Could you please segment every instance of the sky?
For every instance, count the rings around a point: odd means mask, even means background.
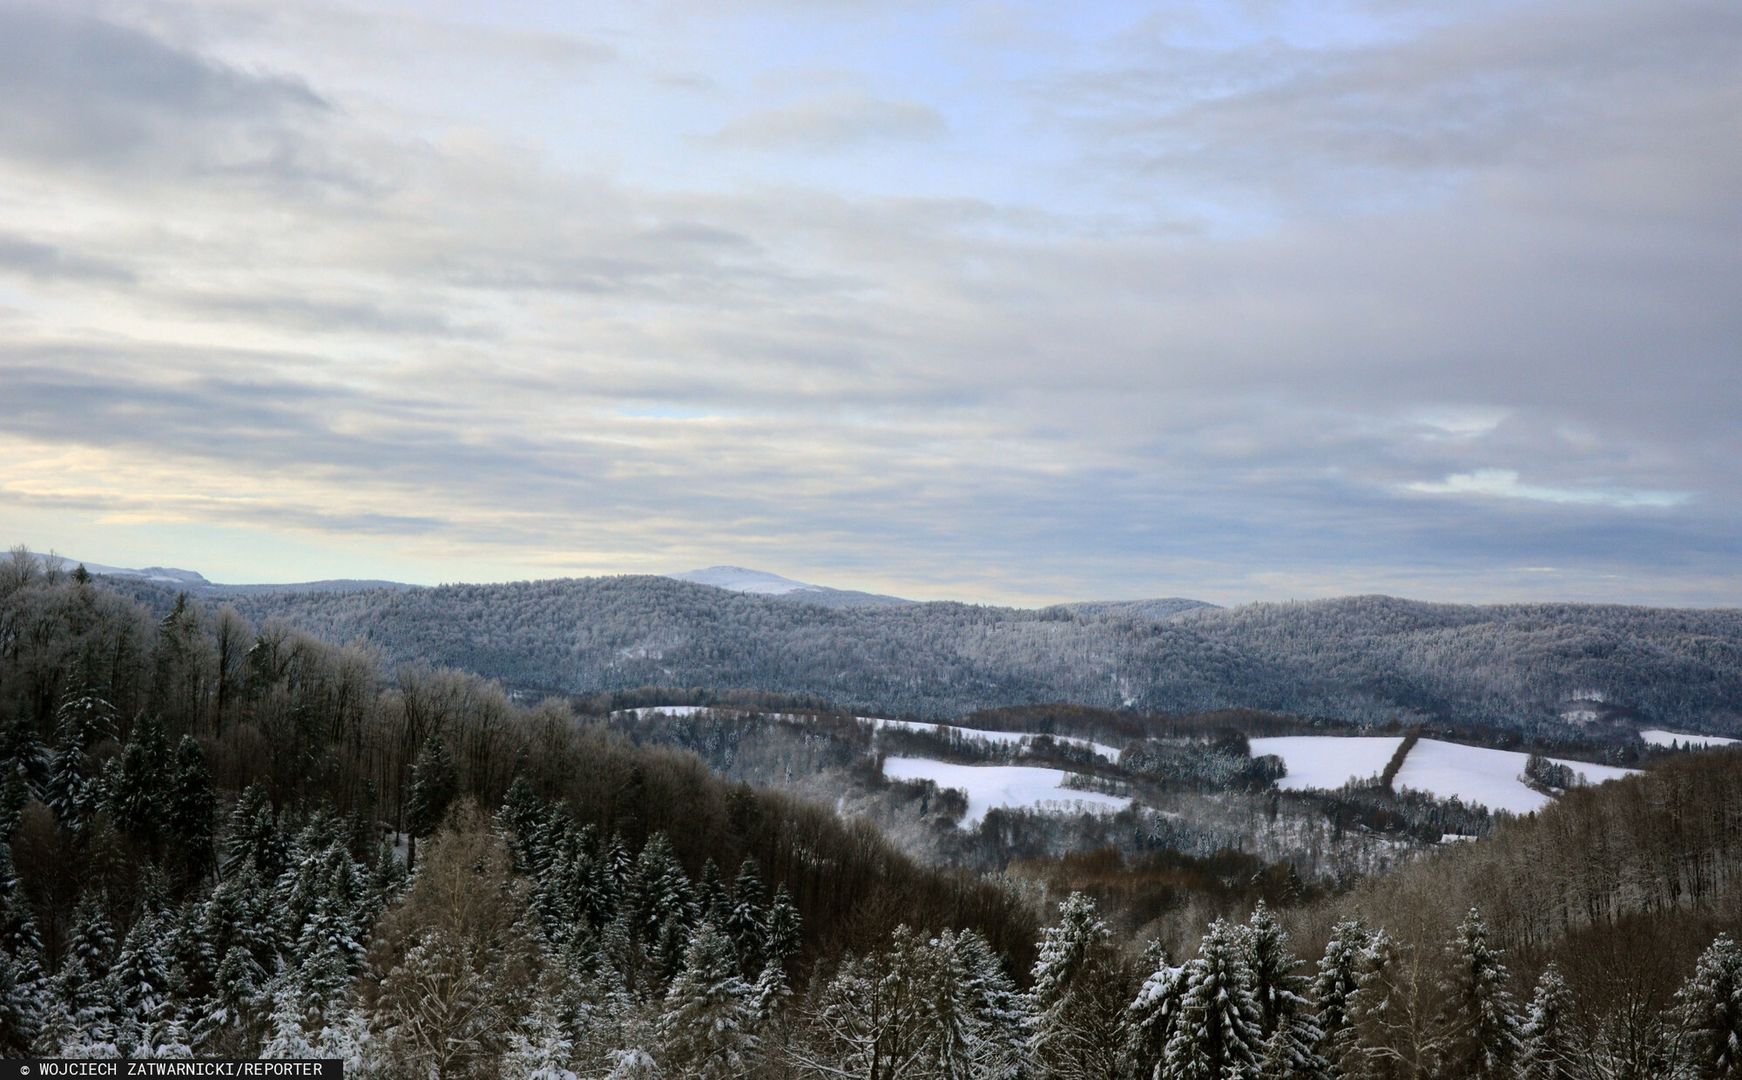
[[[1180,595],[1224,603],[1376,592],[1451,601],[1572,600],[1702,606],[1742,604],[1742,11],[1733,0],[967,4],[858,0],[642,0],[636,3],[0,2],[0,539],[117,566],[176,565],[233,583],[369,576],[424,583],[677,571],[728,562],[843,588],[1007,604]]]

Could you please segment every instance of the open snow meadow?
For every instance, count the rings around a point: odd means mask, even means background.
[[[1283,790],[1335,789],[1352,780],[1361,780],[1378,777],[1403,740],[1401,736],[1347,737],[1317,736],[1281,736],[1249,739],[1249,743],[1253,757],[1272,755],[1282,758],[1287,774],[1277,782]]]
[[[1709,748],[1736,745],[1742,740],[1717,736],[1680,733],[1659,729],[1646,729],[1639,732],[1641,739],[1650,745],[1664,747],[1680,746],[1686,748]]]
[[[907,781],[930,780],[940,788],[962,790],[968,797],[968,810],[959,824],[963,828],[976,828],[992,808],[1117,812],[1132,804],[1131,798],[1064,787],[1073,774],[1058,769],[1024,766],[954,764],[924,758],[890,757],[884,761],[884,775],[890,779]]]
[[[1521,814],[1539,810],[1553,798],[1527,785],[1523,779],[1528,754],[1421,738],[1410,751],[1394,781],[1394,788],[1421,791],[1442,799],[1454,798],[1493,810]],[[1403,741],[1401,737],[1288,736],[1250,739],[1252,754],[1280,756],[1288,772],[1277,784],[1287,790],[1335,789],[1349,782],[1376,778]],[[1552,757],[1554,764],[1566,765],[1586,784],[1596,784],[1634,774],[1635,770]]]

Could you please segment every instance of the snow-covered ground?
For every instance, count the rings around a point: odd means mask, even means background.
[[[1252,756],[1276,755],[1283,760],[1287,773],[1277,784],[1285,790],[1318,789],[1335,789],[1353,779],[1377,778],[1403,740],[1401,736],[1281,736],[1249,739]]]
[[[941,731],[968,739],[983,739],[994,744],[1027,746],[1036,736],[1032,733],[993,731],[952,725],[890,719],[859,717],[861,721],[869,722],[879,728],[895,728],[923,732]],[[1088,748],[1111,762],[1118,762],[1122,748],[1074,736],[1052,735],[1054,742]]]
[[[1466,803],[1477,803],[1499,811],[1528,814],[1553,800],[1525,784],[1522,778],[1528,754],[1422,739],[1412,748],[1393,784],[1396,789],[1410,788],[1443,799],[1455,797]],[[1402,737],[1291,736],[1250,739],[1253,755],[1274,754],[1282,758],[1288,771],[1278,786],[1290,790],[1310,788],[1334,789],[1349,781],[1377,777],[1399,745]],[[1594,784],[1630,775],[1634,770],[1564,759],[1550,759],[1571,769],[1587,783]]]
[[[673,717],[687,717],[700,713],[714,711],[713,706],[689,705],[667,705],[661,706],[640,707],[624,710],[619,710],[619,714],[628,714],[640,719],[652,714],[660,714]]]
[[[881,729],[892,728],[921,732],[941,731],[968,739],[983,739],[993,744],[1026,746],[1036,737],[1033,733],[996,731],[945,724],[861,716],[854,719]],[[717,709],[711,706],[676,705],[640,707],[618,711],[620,715],[633,715],[638,719],[657,713],[675,717],[686,717],[706,712],[740,713],[747,710],[729,707]],[[1123,748],[1075,736],[1053,735],[1054,742],[1069,744],[1089,749],[1111,762],[1117,763]],[[803,716],[785,713],[766,713],[771,719],[804,720]]]
[[[803,591],[822,591],[821,587],[787,578],[776,574],[733,566],[714,566],[709,568],[668,575],[672,579],[713,586],[731,591],[764,595],[782,595]]]
[[[1640,738],[1649,745],[1667,747],[1676,744],[1687,747],[1710,748],[1716,746],[1736,745],[1740,740],[1716,736],[1678,733],[1660,729],[1648,729],[1639,731]]]
[[[1552,802],[1552,798],[1527,786],[1522,778],[1528,754],[1423,739],[1411,750],[1394,782],[1395,789],[1411,788],[1446,800],[1455,796],[1463,802],[1481,804],[1492,810],[1523,814],[1538,810]],[[1586,783],[1595,784],[1632,774],[1635,770],[1564,759],[1549,759],[1572,769]]]
[[[921,758],[891,757],[884,761],[884,775],[890,779],[909,780],[931,780],[940,787],[964,790],[968,799],[967,813],[960,824],[966,828],[977,827],[989,810],[996,807],[1020,807],[1042,810],[1115,812],[1131,805],[1131,798],[1097,792],[1076,790],[1063,787],[1064,782],[1072,775],[1061,770],[1037,767],[993,765],[961,765]]]

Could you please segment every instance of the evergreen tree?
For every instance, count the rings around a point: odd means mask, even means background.
[[[785,886],[782,882],[777,887],[768,909],[762,966],[784,969],[802,947],[801,917]]]
[[[732,898],[723,881],[716,863],[710,858],[705,862],[702,873],[696,888],[696,904],[699,919],[710,921],[717,925],[726,925],[732,911]]]
[[[124,1054],[132,1054],[150,1045],[150,1034],[155,1027],[173,1016],[174,1011],[170,996],[171,979],[167,945],[168,929],[161,914],[147,910],[136,922],[125,938],[108,978],[116,1019],[118,1045]]]
[[[575,1049],[573,1039],[569,1036],[553,1003],[541,995],[532,1011],[510,1036],[509,1047],[503,1061],[503,1075],[528,1080],[579,1080],[578,1074],[570,1068]]]
[[[164,780],[169,771],[171,752],[156,716],[147,713],[136,722],[119,756],[111,760],[105,774],[105,790],[107,805],[117,824],[122,830],[147,844],[155,844],[160,838],[167,809]]]
[[[1316,1005],[1321,1036],[1314,1050],[1320,1058],[1334,1062],[1340,1057],[1342,1037],[1349,1026],[1349,1000],[1356,990],[1364,956],[1372,943],[1372,933],[1357,920],[1347,919],[1335,924],[1311,985],[1311,998]]]
[[[1519,1022],[1516,1005],[1508,987],[1509,977],[1501,952],[1489,944],[1489,930],[1479,911],[1472,907],[1446,947],[1449,970],[1443,985],[1447,1000],[1444,1024],[1447,1033],[1446,1066],[1455,1074],[1477,1080],[1509,1080],[1519,1053]]]
[[[1253,992],[1253,982],[1239,930],[1220,919],[1213,922],[1201,941],[1198,955],[1186,967],[1177,1021],[1165,1052],[1165,1076],[1182,1080],[1242,1080],[1256,1075],[1264,1041],[1261,1012]]]
[[[0,841],[0,947],[19,962],[41,955],[42,943],[30,905],[20,887],[13,863],[10,844]]]
[[[1059,905],[1059,922],[1045,930],[1034,966],[1028,1004],[1030,1055],[1051,1075],[1067,1079],[1117,1076],[1123,1013],[1128,1000],[1109,928],[1097,913],[1092,899],[1075,892]]]
[[[219,965],[212,995],[198,1008],[192,1031],[194,1044],[204,1053],[214,1056],[249,1057],[260,1020],[259,1013],[262,1007],[263,972],[245,947],[239,944],[228,949]]]
[[[67,956],[80,958],[89,976],[95,980],[106,977],[115,953],[116,943],[114,932],[96,897],[87,893],[80,900],[75,908],[66,948]]]
[[[1253,995],[1260,1012],[1262,1037],[1266,1046],[1265,1056],[1280,1056],[1282,1068],[1304,1079],[1322,1074],[1326,1065],[1315,1050],[1323,1035],[1311,1016],[1311,1007],[1305,995],[1309,981],[1296,971],[1302,964],[1288,951],[1288,936],[1266,905],[1260,900],[1241,936],[1245,963],[1251,977]]]
[[[660,1049],[658,1058],[670,1073],[700,1080],[733,1080],[748,1073],[756,1059],[759,1040],[754,1027],[756,1018],[750,987],[739,974],[737,956],[731,939],[721,930],[705,922],[696,931],[685,954],[683,971],[670,983],[658,1027]]]
[[[0,1052],[14,1057],[23,1056],[30,1052],[43,1028],[46,1018],[41,993],[34,972],[7,953],[0,951]]]
[[[1186,966],[1172,964],[1165,949],[1153,942],[1147,953],[1151,973],[1145,980],[1136,997],[1127,1008],[1125,1022],[1131,1052],[1139,1077],[1163,1080],[1166,1049],[1175,1034],[1179,1019],[1181,1001],[1186,981]]]
[[[1701,1080],[1732,1080],[1742,1076],[1742,949],[1727,935],[1719,935],[1700,956],[1693,975],[1677,993],[1676,1004],[1684,1034],[1680,1056],[1688,1069]]]
[[[414,837],[422,838],[430,835],[438,828],[459,791],[456,767],[444,742],[439,736],[433,736],[424,743],[415,763],[407,806],[407,827]]]
[[[1521,1030],[1523,1052],[1519,1071],[1524,1080],[1565,1080],[1571,1075],[1570,1016],[1573,1004],[1571,991],[1556,965],[1551,963],[1541,974]]]
[[[764,967],[766,948],[765,904],[766,898],[758,867],[753,857],[745,857],[732,887],[731,907],[724,929],[733,942],[740,960],[740,970],[752,977]]]
[[[286,867],[287,845],[277,825],[271,800],[265,788],[258,784],[251,784],[242,793],[230,815],[225,839],[224,872],[232,875],[245,867],[251,869],[261,882],[274,883]]]
[[[183,883],[191,885],[203,879],[215,866],[215,839],[214,834],[216,803],[210,774],[203,751],[191,736],[183,736],[176,749],[170,768],[166,796],[166,830],[173,843],[171,850]]]

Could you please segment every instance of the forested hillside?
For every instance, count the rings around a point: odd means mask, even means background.
[[[1571,791],[1548,810],[1329,897],[1254,878],[1250,859],[1123,866],[1116,856],[1060,863],[1050,874],[997,880],[915,866],[867,824],[842,821],[830,809],[723,782],[690,753],[638,747],[556,701],[525,709],[473,675],[412,666],[390,674],[367,647],[327,645],[288,629],[256,629],[234,613],[179,604],[160,617],[82,576],[47,577],[15,561],[0,568],[0,704],[6,711],[0,792],[0,1053],[339,1057],[356,1076],[596,1079],[667,1077],[1165,1078],[1690,1078],[1734,1075],[1742,978],[1742,750],[1689,754],[1627,781]],[[1118,934],[1089,892],[1114,900],[1133,875],[1164,873],[1199,897],[1147,937]],[[1286,907],[1251,909],[1254,890]]]
[[[1455,606],[1373,597],[1222,609],[1100,605],[1032,610],[935,603],[835,610],[652,577],[618,577],[377,592],[268,594],[233,597],[235,607],[258,624],[280,619],[334,643],[367,641],[394,662],[418,660],[475,671],[529,692],[579,694],[643,686],[738,688],[821,696],[843,707],[889,715],[958,716],[979,708],[1056,701],[1170,713],[1246,707],[1364,722],[1419,718],[1507,728],[1554,727],[1574,696],[1601,694],[1593,715],[1720,732],[1742,731],[1742,612],[1579,605]],[[161,612],[174,602],[173,591],[118,581]]]

